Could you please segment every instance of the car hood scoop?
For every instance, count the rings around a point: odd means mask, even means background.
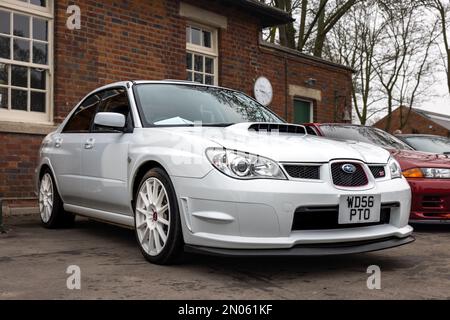
[[[263,132],[274,132],[281,133],[298,134],[307,135],[307,130],[305,126],[292,124],[267,123],[245,123],[233,125],[234,129],[247,129],[248,131]]]

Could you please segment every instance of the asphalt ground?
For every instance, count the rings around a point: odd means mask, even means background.
[[[188,254],[184,258],[182,264],[171,266],[159,266],[150,264],[143,259],[136,243],[133,231],[85,219],[78,218],[74,228],[61,230],[48,230],[41,227],[37,215],[6,217],[5,223],[9,233],[0,236],[0,299],[450,299],[450,225],[424,226],[415,226],[415,242],[406,246],[378,252],[336,257],[266,258],[225,258]],[[381,269],[381,289],[368,289],[367,282],[369,276],[366,269],[373,264]],[[66,281],[72,274],[66,273],[69,266],[78,266],[80,271],[80,290],[69,290]]]

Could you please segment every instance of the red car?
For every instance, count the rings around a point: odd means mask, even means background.
[[[323,123],[325,124],[311,123],[305,125],[309,134],[314,134],[332,139],[345,140],[353,140],[378,145],[388,150],[400,164],[404,175],[407,179],[412,189],[412,204],[410,220],[411,223],[450,223],[450,157],[447,155],[442,155],[415,151],[409,146],[389,133],[373,127],[345,124]],[[380,177],[384,176],[384,172],[372,172]]]

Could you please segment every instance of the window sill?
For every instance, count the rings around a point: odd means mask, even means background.
[[[0,121],[0,133],[16,133],[23,134],[42,135],[46,135],[52,131],[56,130],[57,126],[55,126],[48,124],[25,123],[21,122],[16,122]]]

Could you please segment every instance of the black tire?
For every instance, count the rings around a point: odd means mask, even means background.
[[[180,262],[180,259],[183,253],[184,242],[183,238],[180,214],[176,194],[172,183],[167,173],[162,168],[153,168],[147,172],[141,180],[138,188],[136,191],[134,204],[135,228],[136,239],[142,253],[146,260],[152,263],[160,265],[168,265]],[[154,178],[160,181],[166,190],[168,200],[169,216],[170,214],[169,226],[166,243],[159,254],[155,255],[151,255],[147,253],[140,240],[138,235],[137,220],[137,212],[136,208],[138,200],[139,193],[144,183],[150,178]]]
[[[53,175],[49,169],[44,169],[39,182],[39,205],[41,222],[44,227],[49,229],[66,228],[73,226],[75,219],[75,215],[64,210],[62,200],[57,189]],[[48,219],[46,217],[44,220],[43,207],[41,193],[41,188],[43,181],[47,178],[51,180],[52,200],[53,204],[50,211],[50,215]]]

